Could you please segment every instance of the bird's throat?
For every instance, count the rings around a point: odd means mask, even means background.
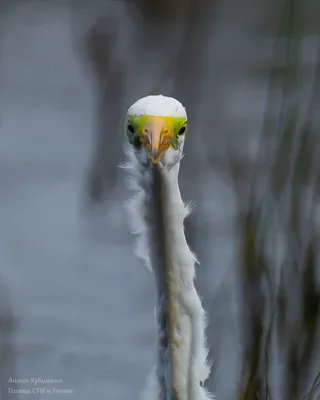
[[[158,163],[152,166],[152,201],[154,208],[154,232],[150,232],[152,237],[154,260],[152,260],[153,268],[156,280],[158,301],[162,302],[158,312],[158,322],[160,326],[160,330],[165,333],[165,339],[158,345],[163,348],[158,350],[163,354],[169,354],[170,377],[171,376],[170,382],[165,382],[166,386],[167,398],[174,400],[178,400],[177,391],[175,384],[179,380],[175,377],[178,372],[179,368],[178,364],[179,360],[176,352],[179,346],[177,335],[179,331],[179,315],[177,297],[179,290],[180,281],[170,253],[170,247],[168,241],[168,229],[170,229],[168,218],[168,190],[169,190],[165,175],[168,171],[163,169]],[[167,361],[163,360],[164,364]],[[166,377],[163,377],[164,382]]]

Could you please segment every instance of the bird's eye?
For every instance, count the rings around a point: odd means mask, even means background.
[[[129,123],[127,127],[127,130],[132,134],[134,134],[135,131],[133,126]]]
[[[184,133],[185,135],[185,133],[187,129],[186,125],[184,125],[184,126],[180,128],[177,135],[178,135],[178,137],[182,136]]]

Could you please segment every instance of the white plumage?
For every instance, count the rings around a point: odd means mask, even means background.
[[[148,378],[142,394],[142,400],[175,400],[171,388],[175,388],[180,400],[206,400],[214,398],[200,385],[208,379],[211,369],[207,361],[207,351],[205,333],[205,314],[194,285],[196,257],[189,249],[184,232],[184,220],[191,211],[191,207],[184,204],[180,194],[178,176],[184,141],[184,136],[179,139],[179,149],[169,148],[158,165],[145,162],[148,155],[144,148],[137,149],[128,143],[126,151],[128,159],[125,169],[129,172],[129,188],[135,193],[128,203],[132,232],[137,235],[136,253],[154,274],[156,286],[156,300],[155,315],[157,330],[157,346],[156,363]],[[182,104],[173,98],[162,96],[149,96],[137,101],[128,111],[128,116],[157,116],[187,118],[186,112]],[[156,196],[160,195],[155,188],[156,175],[160,182],[162,199],[159,205]],[[162,232],[159,227],[159,213],[161,212]]]
[[[177,100],[171,97],[160,95],[151,95],[140,99],[133,104],[128,110],[127,114],[134,116],[146,116],[144,115],[153,116],[168,117],[187,118],[187,114],[185,109],[181,103]]]

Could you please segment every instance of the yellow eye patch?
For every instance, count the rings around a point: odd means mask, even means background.
[[[177,151],[178,147],[178,138],[184,135],[187,129],[187,120],[184,118],[152,116],[144,115],[142,116],[129,116],[127,123],[127,135],[131,143],[136,139],[140,142],[138,138],[147,134],[148,132],[147,128],[150,121],[157,119],[161,120],[163,125],[162,130],[163,133],[171,136],[171,141],[170,146]]]
[[[132,125],[129,128],[129,132],[138,135],[144,135],[144,128],[150,118],[154,116],[129,116],[128,119],[128,125]],[[169,117],[156,117],[163,119],[165,128],[174,136],[178,135],[180,129],[186,124],[187,120],[183,118]]]

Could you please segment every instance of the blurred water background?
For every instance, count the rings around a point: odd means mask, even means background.
[[[320,343],[319,320],[320,292],[319,240],[320,206],[319,64],[320,46],[320,3],[316,0],[167,0],[163,1],[131,0],[75,0],[35,1],[1,0],[0,7],[0,374],[1,399],[51,399],[53,395],[32,391],[33,387],[42,388],[46,384],[12,383],[12,379],[58,379],[52,386],[73,392],[54,394],[60,399],[135,400],[154,361],[153,279],[134,257],[123,205],[128,196],[121,171],[124,117],[127,108],[140,97],[153,93],[173,95],[188,108],[189,130],[181,172],[180,184],[184,199],[194,201],[197,207],[187,223],[188,240],[201,262],[197,272],[197,284],[209,319],[208,334],[214,368],[208,386],[220,400],[251,399],[302,400],[314,383],[315,389],[306,399],[320,399]],[[30,389],[31,393],[13,393],[11,389]]]

